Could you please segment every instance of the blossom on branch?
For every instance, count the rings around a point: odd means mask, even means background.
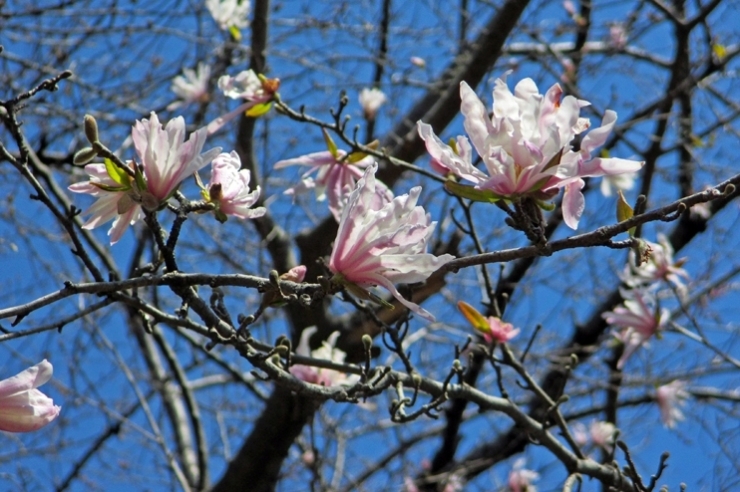
[[[253,191],[249,191],[250,171],[246,169],[241,169],[241,161],[235,150],[230,153],[220,153],[212,162],[211,180],[207,189],[201,192],[206,200],[216,205],[216,218],[221,222],[225,222],[228,214],[243,219],[250,219],[263,216],[267,211],[264,207],[251,208],[259,199],[261,190],[258,185]]]
[[[369,121],[374,121],[378,110],[387,100],[386,96],[379,88],[363,88],[359,95],[359,102],[363,109],[364,117]]]
[[[436,225],[422,207],[416,205],[422,187],[413,187],[408,194],[396,197],[389,201],[378,200],[375,175],[378,166],[374,163],[369,166],[350,195],[340,217],[338,231],[329,263],[329,268],[334,274],[332,281],[345,287],[354,294],[364,298],[378,299],[364,289],[378,285],[387,289],[401,304],[428,320],[433,321],[434,317],[418,305],[405,299],[393,284],[422,282],[442,266],[455,258],[449,254],[435,256],[426,252],[428,242]]]
[[[535,481],[539,479],[540,475],[536,472],[525,468],[525,460],[521,458],[516,460],[509,474],[507,483],[510,492],[537,492],[537,487],[531,484]]]
[[[360,377],[356,375],[348,375],[339,371],[317,367],[298,364],[294,364],[289,369],[290,373],[296,377],[306,382],[325,386],[329,387],[344,384],[350,385],[355,383]],[[340,334],[339,332],[332,333],[327,340],[323,341],[321,346],[315,350],[311,351],[309,345],[310,337],[317,331],[317,327],[308,327],[302,332],[300,342],[296,349],[296,354],[303,356],[331,361],[339,364],[343,364],[346,356],[345,352],[335,347],[336,341]]]
[[[239,29],[248,27],[249,23],[248,17],[251,7],[249,0],[206,0],[206,6],[215,21],[222,30],[230,30],[235,39],[240,40]]]
[[[495,341],[499,343],[506,343],[518,335],[520,330],[514,328],[512,324],[503,322],[500,318],[492,316],[486,318],[472,306],[463,301],[457,303],[458,308],[465,317],[476,330],[480,332],[486,342],[490,344]]]
[[[604,197],[611,197],[613,193],[612,188],[618,190],[625,191],[633,189],[636,173],[622,173],[624,174],[610,175],[606,175],[601,179],[600,190]]]
[[[681,268],[686,262],[688,258],[682,258],[678,260],[673,259],[674,249],[664,234],[658,234],[658,243],[645,241],[650,251],[649,260],[636,267],[635,252],[630,249],[628,264],[621,276],[622,281],[628,286],[633,287],[649,286],[662,280],[671,283],[679,290],[686,289],[680,277],[688,280],[689,276],[685,269]]]
[[[684,415],[680,408],[685,404],[685,400],[689,398],[689,393],[685,390],[686,382],[679,380],[674,380],[671,383],[657,387],[655,396],[661,415],[661,420],[666,428],[674,428],[678,421],[684,420]]]
[[[27,369],[12,377],[0,381],[0,430],[10,432],[28,432],[37,430],[51,422],[59,415],[61,407],[54,405],[53,400],[37,389],[51,379],[53,372],[53,365],[46,360],[43,361]]]
[[[196,102],[204,102],[208,100],[208,83],[211,72],[211,67],[204,63],[198,63],[197,70],[186,68],[183,69],[183,75],[178,75],[172,80],[171,90],[181,99],[168,105],[167,109],[172,110]]]
[[[300,183],[288,189],[283,193],[294,196],[314,189],[318,201],[322,201],[328,198],[329,208],[335,219],[339,221],[344,204],[348,195],[355,187],[357,181],[363,174],[363,169],[370,165],[374,162],[374,158],[363,153],[353,153],[348,155],[344,150],[338,149],[330,135],[324,129],[323,133],[328,150],[309,154],[295,158],[282,160],[274,164],[274,169],[281,169],[295,165],[310,166],[309,170],[304,173]],[[391,201],[393,196],[389,189],[380,182],[376,180],[376,191],[379,200]]]
[[[473,90],[464,82],[460,83],[461,107],[466,131],[485,166],[487,174],[472,166],[470,156],[462,157],[436,137],[429,125],[418,122],[419,135],[423,138],[431,155],[442,155],[446,157],[444,164],[457,176],[474,184],[467,186],[448,181],[446,185],[452,193],[475,200],[492,202],[502,199],[514,201],[527,197],[542,202],[552,199],[562,187],[564,193],[562,209],[564,220],[569,227],[576,229],[585,204],[581,190],[585,184],[582,178],[636,172],[643,163],[626,159],[592,157],[592,153],[604,144],[617,119],[616,112],[606,110],[601,126],[582,137],[579,152],[572,149],[572,140],[590,127],[589,119],[579,117],[580,109],[590,104],[571,96],[562,97],[563,91],[558,84],[553,85],[544,95],[540,94],[534,82],[528,78],[519,82],[512,93],[503,79],[497,79],[493,93],[493,115],[489,117],[486,108]]]
[[[648,292],[639,290],[635,290],[621,293],[625,299],[622,306],[615,307],[614,311],[604,312],[602,316],[608,324],[623,330],[615,336],[625,345],[624,351],[617,364],[617,369],[621,370],[629,357],[642,345],[646,345],[649,339],[663,328],[668,319],[669,314],[667,310],[661,310],[657,307],[650,307],[654,304],[652,296]]]
[[[69,186],[70,191],[92,195],[98,200],[83,213],[91,217],[82,225],[86,229],[93,229],[113,219],[113,225],[109,232],[111,244],[115,244],[128,226],[143,218],[143,209],[153,211],[163,206],[176,190],[182,181],[203,167],[221,151],[220,147],[201,153],[207,136],[205,128],[196,131],[185,141],[185,123],[182,117],[174,118],[163,128],[156,114],[152,112],[149,119],[138,120],[132,129],[132,138],[140,163],[131,162],[124,168],[106,158],[103,164],[90,164],[85,166],[85,171],[89,174],[90,180]]]
[[[250,117],[258,117],[268,112],[280,85],[280,79],[269,79],[261,74],[256,74],[252,69],[241,72],[234,77],[225,74],[219,78],[217,85],[226,97],[237,100],[245,101],[235,109],[224,115],[217,118],[208,124],[207,129],[208,135],[212,135],[227,123],[243,113]]]

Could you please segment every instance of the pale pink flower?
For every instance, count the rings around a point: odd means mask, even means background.
[[[389,202],[381,204],[377,198],[375,174],[378,166],[374,162],[367,169],[350,196],[339,221],[339,228],[328,266],[335,274],[334,281],[348,286],[351,292],[354,287],[366,288],[379,285],[385,288],[404,306],[428,320],[435,320],[431,314],[419,306],[405,299],[393,284],[422,282],[442,266],[455,258],[451,255],[435,256],[426,252],[428,242],[436,225],[422,207],[416,205],[422,187],[413,187],[409,193],[395,198]]]
[[[37,430],[51,422],[59,415],[61,407],[54,405],[53,400],[37,389],[51,379],[53,372],[53,365],[46,360],[43,361],[29,368],[10,378],[0,381],[0,430],[10,432],[28,432]]]
[[[148,193],[158,200],[160,204],[168,199],[184,179],[189,177],[206,165],[220,153],[221,149],[217,147],[201,154],[208,133],[204,127],[192,133],[185,141],[186,128],[184,118],[177,117],[169,121],[163,128],[155,112],[151,112],[149,120],[143,119],[136,122],[132,130],[132,139],[143,169]]]
[[[531,483],[539,479],[540,475],[536,472],[525,468],[526,461],[522,458],[521,458],[516,460],[508,477],[508,486],[510,492],[537,492],[537,487]]]
[[[655,397],[661,414],[661,420],[666,428],[674,428],[678,421],[684,420],[684,415],[680,408],[689,397],[689,393],[685,390],[686,382],[679,380],[675,380],[670,383],[657,388]]]
[[[278,161],[275,165],[275,170],[295,165],[309,166],[311,168],[303,174],[301,182],[293,187],[287,189],[284,193],[293,196],[304,193],[314,188],[317,200],[322,201],[328,198],[329,208],[335,219],[339,221],[342,209],[351,190],[355,188],[356,182],[363,174],[363,169],[372,164],[375,159],[371,156],[367,156],[355,162],[348,162],[348,156],[344,150],[337,149],[333,152],[330,150],[308,154],[300,157]],[[379,195],[385,195],[388,201],[392,200],[392,194],[384,184],[377,182],[376,191]],[[310,175],[316,174],[315,178]]]
[[[591,441],[597,446],[609,452],[612,450],[615,442],[615,437],[617,429],[613,423],[602,421],[592,420],[590,426],[590,433]]]
[[[378,110],[387,100],[386,96],[379,88],[363,88],[359,95],[359,102],[363,109],[365,118],[370,121],[374,120]]]
[[[233,27],[236,28],[246,28],[249,24],[248,16],[250,11],[250,0],[206,0],[206,5],[214,20],[222,30],[228,30]]]
[[[562,205],[564,220],[569,227],[576,229],[586,202],[580,190],[585,184],[582,178],[638,171],[643,163],[624,159],[592,157],[592,153],[605,142],[616,122],[616,112],[606,110],[601,127],[590,132],[582,139],[578,153],[572,150],[571,141],[590,127],[589,119],[579,117],[580,109],[590,103],[571,96],[562,97],[563,91],[558,84],[553,85],[544,95],[540,94],[534,82],[528,78],[519,82],[512,93],[503,79],[497,79],[493,93],[493,114],[490,118],[484,105],[472,89],[464,82],[460,83],[461,111],[465,119],[464,126],[473,146],[481,157],[488,174],[469,165],[470,159],[450,158],[448,166],[455,175],[473,183],[475,189],[490,193],[490,201],[503,198],[513,200],[526,196],[541,200],[551,199],[561,187],[565,190]],[[428,148],[442,145],[438,138],[430,138],[431,129],[425,129],[419,121],[419,131]],[[434,151],[437,155],[446,153],[443,147]]]
[[[206,129],[195,131],[185,142],[185,123],[182,117],[171,119],[163,129],[155,112],[151,112],[150,119],[138,120],[132,129],[132,139],[140,161],[140,166],[130,161],[128,171],[119,168],[109,160],[107,164],[90,164],[84,167],[90,177],[88,181],[74,184],[68,188],[73,192],[90,194],[98,200],[83,213],[91,217],[83,224],[83,228],[92,229],[114,219],[113,227],[107,232],[111,237],[111,244],[115,244],[128,226],[143,218],[142,208],[152,211],[160,207],[174,192],[182,181],[204,166],[221,151],[218,147],[201,154],[206,137]]]
[[[672,246],[664,234],[658,233],[658,243],[646,242],[651,251],[649,259],[639,266],[635,266],[635,253],[631,250],[629,254],[629,259],[621,278],[626,285],[633,287],[649,286],[662,280],[670,283],[679,289],[686,289],[680,277],[688,279],[689,275],[681,266],[687,262],[686,258],[674,260],[673,255],[674,251]]]
[[[298,364],[294,364],[288,369],[294,376],[306,382],[326,386],[351,385],[359,380],[359,376],[355,375],[348,375],[342,372],[334,370]],[[300,342],[296,349],[296,354],[303,356],[331,361],[340,364],[344,363],[346,355],[343,351],[335,347],[336,341],[340,334],[339,332],[332,333],[327,340],[323,341],[321,346],[315,350],[311,351],[309,344],[310,337],[317,331],[317,327],[308,327],[302,332]]]
[[[217,218],[222,221],[226,220],[225,215],[231,215],[243,219],[250,219],[263,216],[266,212],[265,207],[250,208],[258,201],[261,189],[258,185],[253,191],[249,191],[250,171],[246,169],[241,169],[241,161],[235,150],[228,154],[223,152],[212,161],[212,173],[207,195],[209,200],[217,205]]]
[[[89,176],[89,181],[76,183],[69,186],[69,190],[76,193],[90,194],[97,199],[89,208],[83,211],[83,215],[89,215],[88,220],[81,226],[85,229],[93,229],[113,219],[112,227],[108,232],[111,244],[117,243],[120,239],[128,226],[133,224],[144,217],[143,211],[140,204],[141,200],[141,195],[135,182],[129,175],[122,171],[116,175],[119,181],[114,181],[106,168],[106,164],[87,164],[85,170]]]
[[[258,75],[252,69],[241,72],[234,77],[225,74],[219,78],[217,85],[227,98],[245,101],[235,109],[224,115],[217,118],[208,124],[207,129],[208,135],[212,135],[230,121],[245,112],[250,116],[258,116],[269,110],[269,105],[280,86],[280,79],[268,79],[262,75]]]
[[[182,106],[197,102],[203,102],[208,100],[208,83],[211,72],[211,67],[204,63],[198,63],[197,67],[197,71],[189,68],[183,68],[183,75],[178,75],[172,80],[171,90],[181,99],[168,105],[167,110],[173,110]]]
[[[668,310],[661,310],[656,307],[651,307],[654,303],[652,297],[648,292],[639,289],[621,293],[625,299],[622,305],[617,307],[611,312],[606,312],[601,315],[611,326],[623,329],[616,337],[625,344],[624,352],[617,364],[617,369],[622,369],[627,359],[642,345],[646,345],[649,339],[663,328],[669,317]]]

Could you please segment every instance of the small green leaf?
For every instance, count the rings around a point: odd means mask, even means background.
[[[633,209],[626,200],[621,190],[617,191],[618,196],[616,213],[618,222],[623,222],[630,219],[634,216],[634,211]],[[635,232],[635,226],[628,231],[631,237]]]
[[[322,128],[322,132],[328,149],[333,157],[336,159],[338,158],[338,149],[335,143],[332,138],[326,130],[326,129]]]
[[[561,148],[550,160],[542,170],[542,171],[546,171],[554,167],[557,167],[560,163],[562,158],[563,152],[563,148]]]
[[[488,190],[481,190],[477,189],[472,186],[464,185],[455,182],[451,180],[447,180],[444,185],[446,190],[453,195],[479,202],[494,203],[502,199],[502,197]]]
[[[555,204],[541,200],[535,200],[535,202],[540,209],[550,212],[554,210],[556,208]]]
[[[126,171],[120,168],[109,158],[105,158],[104,163],[106,170],[109,176],[113,181],[122,186],[130,186],[130,178],[126,172]]]
[[[352,164],[360,161],[368,156],[369,155],[363,152],[353,152],[347,157],[346,162]]]
[[[256,118],[261,116],[265,114],[270,110],[272,106],[272,102],[257,104],[248,109],[244,114],[249,117]]]
[[[241,41],[242,37],[241,33],[238,27],[232,25],[232,26],[229,27],[229,32],[232,37],[235,41]]]

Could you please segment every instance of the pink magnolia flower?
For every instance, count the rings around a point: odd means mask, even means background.
[[[597,446],[609,452],[612,450],[615,442],[615,436],[617,429],[613,423],[602,421],[593,420],[590,425],[590,433],[591,441]]]
[[[628,263],[621,277],[625,284],[632,287],[648,286],[662,280],[669,282],[679,289],[685,289],[681,277],[688,279],[689,275],[681,266],[686,263],[687,258],[682,258],[678,260],[673,259],[674,249],[664,234],[658,234],[658,243],[646,242],[651,251],[649,259],[639,266],[635,266],[635,253],[631,249]]]
[[[339,221],[339,228],[328,266],[335,275],[332,280],[348,287],[352,292],[357,286],[362,289],[380,285],[387,289],[401,304],[428,320],[435,320],[431,314],[419,306],[405,299],[397,290],[393,283],[409,283],[422,282],[443,265],[454,259],[452,255],[435,256],[426,252],[428,242],[436,225],[422,207],[416,205],[421,189],[417,187],[412,188],[408,195],[403,195],[384,203],[377,199],[375,174],[378,165],[374,163],[367,168],[350,195]]]
[[[458,308],[475,329],[480,332],[486,342],[489,344],[495,341],[499,343],[506,343],[518,335],[520,330],[514,328],[512,324],[503,322],[501,319],[493,316],[486,318],[472,306],[463,301],[457,303]]]
[[[633,290],[622,294],[625,299],[622,306],[618,306],[611,312],[606,312],[601,315],[610,325],[623,329],[616,337],[625,344],[624,352],[617,364],[617,368],[621,370],[629,357],[642,345],[646,345],[649,339],[663,328],[669,317],[668,311],[650,307],[653,302],[649,292],[638,290]]]
[[[130,161],[128,170],[121,169],[108,159],[105,164],[89,164],[84,168],[91,178],[87,181],[74,184],[69,187],[70,191],[92,195],[98,200],[83,213],[91,216],[82,226],[87,229],[92,229],[114,219],[113,225],[108,233],[111,237],[111,244],[115,244],[128,226],[143,218],[142,207],[147,210],[156,210],[172,195],[182,181],[204,166],[220,152],[220,148],[215,148],[201,154],[206,137],[206,129],[195,131],[185,142],[185,123],[182,117],[171,119],[163,129],[156,114],[152,112],[150,118],[137,121],[132,130],[132,139],[140,161],[140,166]]]
[[[666,428],[674,428],[678,421],[682,421],[685,417],[680,408],[685,404],[685,400],[689,398],[689,393],[685,390],[686,382],[679,380],[675,380],[670,383],[657,388],[655,397],[661,414],[661,420]]]
[[[109,171],[111,164],[87,164],[85,170],[89,176],[88,181],[73,184],[68,188],[71,192],[89,194],[98,199],[82,213],[91,217],[81,226],[85,229],[93,229],[113,219],[112,227],[108,232],[111,244],[117,243],[120,239],[128,226],[133,224],[144,217],[140,202],[140,194],[134,180],[124,172]]]
[[[208,83],[211,72],[211,67],[204,63],[198,63],[196,71],[187,67],[183,69],[183,75],[178,75],[172,80],[171,90],[181,99],[168,105],[167,109],[172,110],[196,102],[203,102],[208,100]]]
[[[241,162],[238,154],[233,150],[230,154],[222,153],[213,160],[211,178],[206,198],[217,205],[216,217],[222,222],[226,220],[226,215],[231,215],[243,219],[250,219],[263,216],[267,211],[264,207],[250,208],[258,201],[261,189],[258,185],[254,191],[249,191],[250,171],[246,169],[241,169]]]
[[[0,430],[10,432],[28,432],[37,430],[49,423],[59,415],[61,407],[53,404],[53,400],[41,392],[37,388],[50,380],[53,373],[53,366],[46,359],[39,363],[10,378],[0,381]]]
[[[227,75],[221,76],[218,81],[218,87],[228,98],[245,101],[235,109],[224,115],[217,118],[208,124],[207,129],[208,135],[212,135],[230,121],[246,111],[247,116],[256,117],[267,112],[270,108],[271,102],[280,87],[280,79],[269,79],[261,74],[256,74],[252,69],[241,72],[234,77]]]
[[[370,121],[374,120],[378,110],[387,100],[386,96],[379,88],[363,88],[359,95],[359,102],[363,109],[365,118]]]
[[[344,384],[349,385],[354,384],[360,377],[356,375],[348,375],[342,372],[334,370],[298,364],[294,364],[288,369],[294,376],[306,382],[326,386],[335,386]],[[334,346],[340,333],[336,332],[332,333],[327,340],[323,341],[321,346],[315,350],[311,351],[309,344],[310,337],[317,331],[317,327],[309,327],[303,331],[299,344],[296,349],[296,354],[303,356],[332,361],[339,364],[343,363],[347,354]]]
[[[308,154],[300,157],[278,161],[274,166],[275,169],[281,169],[295,165],[310,166],[310,169],[303,174],[301,182],[293,187],[287,189],[284,193],[293,196],[304,193],[311,189],[315,191],[317,200],[322,201],[328,198],[329,208],[335,219],[339,221],[344,205],[349,194],[355,187],[357,181],[363,174],[363,169],[372,164],[375,159],[371,156],[362,156],[352,161],[344,150],[338,149],[326,132],[325,137],[329,150]],[[393,196],[389,189],[382,183],[376,181],[377,200],[392,201]],[[310,175],[316,174],[315,178]]]
[[[192,175],[203,167],[220,153],[221,148],[215,148],[201,154],[207,135],[206,129],[202,128],[191,134],[185,142],[186,125],[183,117],[177,117],[169,121],[163,128],[156,114],[152,112],[149,120],[143,119],[136,122],[132,131],[132,139],[141,163],[146,181],[147,192],[161,203],[167,200],[184,179]]]
[[[537,487],[531,483],[539,479],[539,474],[535,471],[524,468],[526,461],[522,458],[516,460],[508,477],[508,487],[511,492],[537,492]]]
[[[249,0],[206,0],[206,6],[215,21],[222,30],[228,30],[232,28],[246,28],[249,24],[248,16],[250,11],[251,6]]]
[[[592,157],[592,153],[605,142],[617,119],[615,111],[606,111],[600,127],[588,133],[582,140],[578,153],[572,150],[571,141],[590,127],[588,119],[579,117],[580,108],[590,104],[571,96],[562,97],[563,91],[558,84],[553,85],[544,95],[540,94],[534,82],[528,78],[519,82],[512,93],[503,79],[497,79],[493,93],[493,116],[489,117],[485,107],[473,90],[464,82],[460,83],[461,107],[466,131],[483,162],[488,174],[472,166],[469,158],[462,158],[453,151],[448,151],[428,126],[419,121],[419,132],[428,147],[436,148],[429,154],[444,154],[450,158],[445,163],[459,178],[472,182],[475,190],[483,191],[490,195],[486,201],[504,198],[512,200],[524,197],[546,200],[552,198],[560,188],[564,188],[563,207],[564,220],[569,227],[576,229],[586,202],[580,190],[585,184],[582,178],[638,171],[643,163],[624,159]]]

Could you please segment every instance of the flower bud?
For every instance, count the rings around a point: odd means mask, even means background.
[[[97,156],[97,152],[92,148],[86,147],[74,154],[73,160],[74,165],[82,165],[86,164],[90,162]]]
[[[362,342],[365,349],[366,350],[370,350],[373,344],[372,338],[367,334],[366,334],[362,336]]]
[[[92,144],[99,141],[99,135],[97,123],[95,119],[92,115],[86,114],[84,118],[84,123],[83,125],[85,134],[89,142]]]

